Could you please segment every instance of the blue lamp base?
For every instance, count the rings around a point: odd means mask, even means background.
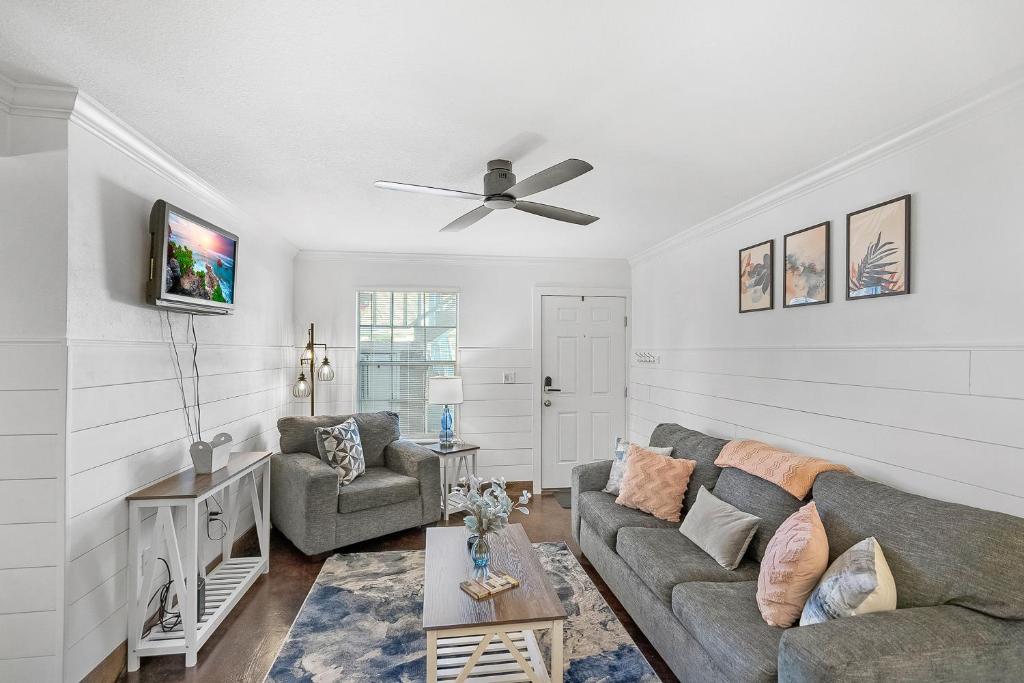
[[[449,405],[445,404],[441,418],[441,430],[439,434],[439,443],[443,446],[451,446],[454,442],[453,417]]]

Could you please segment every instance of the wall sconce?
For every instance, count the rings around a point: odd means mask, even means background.
[[[309,324],[307,345],[299,358],[300,372],[292,388],[293,398],[310,398],[310,415],[315,417],[315,381],[329,382],[335,379],[336,373],[327,356],[327,344],[315,342],[315,336],[314,323]],[[315,350],[321,346],[324,350],[324,356],[318,367]],[[307,365],[309,369],[309,379],[307,379],[304,371]]]

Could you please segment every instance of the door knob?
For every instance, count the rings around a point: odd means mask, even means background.
[[[550,399],[546,399],[542,402],[545,407],[549,407],[553,404],[552,403]]]

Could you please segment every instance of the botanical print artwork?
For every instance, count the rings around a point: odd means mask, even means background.
[[[792,307],[829,302],[829,238],[830,226],[829,221],[784,236],[784,307]]]
[[[742,249],[739,253],[739,312],[746,312],[771,309],[774,305],[773,288],[773,273],[774,241],[771,240]]]
[[[847,298],[853,299],[906,294],[910,292],[910,194],[902,197],[847,215],[847,271],[848,275]]]

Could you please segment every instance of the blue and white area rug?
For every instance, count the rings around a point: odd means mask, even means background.
[[[389,551],[333,556],[327,560],[298,615],[266,680],[275,683],[307,682],[418,683],[426,680],[425,667],[426,638],[422,629],[423,551]],[[606,683],[622,681],[653,683],[660,681],[577,561],[563,543],[541,543],[534,546],[568,614],[564,629],[565,683]],[[550,661],[546,631],[537,633],[546,661]]]

